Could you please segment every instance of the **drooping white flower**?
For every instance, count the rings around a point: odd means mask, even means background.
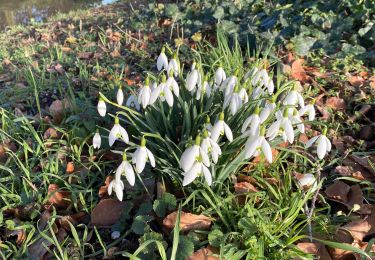
[[[277,120],[273,123],[270,126],[267,131],[267,135],[266,136],[270,139],[268,140],[272,140],[281,134],[285,142],[286,141],[287,141],[292,144],[294,140],[294,132],[292,124],[288,115],[288,109],[284,109],[284,113],[281,117],[279,113],[276,113],[276,116]]]
[[[239,95],[243,103],[243,104],[247,103],[249,99],[248,94],[245,88],[241,88],[239,92]]]
[[[323,132],[323,134],[316,136],[310,139],[306,144],[306,148],[308,148],[312,146],[315,142],[317,145],[317,154],[319,159],[323,159],[327,153],[331,151],[331,144],[330,140],[326,137],[326,128]]]
[[[194,145],[187,148],[183,153],[180,159],[180,167],[185,171],[183,172],[188,172],[192,167],[195,161],[198,160],[202,161],[207,167],[210,166],[210,163],[208,155],[200,146],[201,139],[199,135],[198,137],[197,135],[196,140]]]
[[[161,71],[162,69],[167,70],[168,68],[168,59],[166,55],[165,54],[165,48],[163,47],[159,56],[158,55],[157,63],[157,67],[158,71]]]
[[[221,85],[222,83],[226,78],[226,74],[223,68],[221,67],[220,67],[216,70],[215,75],[215,87],[216,85],[215,89]]]
[[[197,69],[195,69],[196,63],[194,62],[192,66],[191,70],[188,74],[186,80],[186,87],[188,91],[194,91],[198,84],[200,80],[200,75]]]
[[[314,175],[312,174],[304,174],[304,176],[298,180],[298,184],[300,187],[304,189],[305,188],[316,187],[317,185],[316,179]]]
[[[305,132],[305,128],[303,123],[299,115],[298,111],[294,108],[294,110],[293,114],[289,116],[290,120],[291,121],[293,125],[297,125],[297,129],[298,129],[300,133],[304,133]]]
[[[109,137],[109,145],[112,146],[117,139],[121,138],[125,143],[129,143],[129,139],[127,131],[119,124],[119,119],[116,115],[115,119],[115,123],[110,132]]]
[[[301,94],[295,88],[288,93],[283,102],[284,105],[287,105],[296,106],[298,103],[301,108],[305,107],[304,106],[304,100]]]
[[[193,165],[190,170],[184,173],[183,186],[186,186],[191,183],[202,173],[206,181],[209,186],[212,184],[212,178],[211,173],[207,167],[201,162],[200,161],[196,161]]]
[[[204,81],[202,85],[201,83],[198,87],[196,94],[196,99],[198,100],[205,95],[208,97],[210,97],[211,93],[211,88],[210,84],[206,81]]]
[[[209,186],[212,182],[212,177],[210,172],[208,168],[210,164],[209,158],[207,152],[200,146],[201,142],[201,137],[198,135],[196,138],[194,145],[186,149],[182,155],[180,161],[180,166],[184,171],[183,187],[193,182],[200,173],[204,173],[203,174]]]
[[[123,197],[123,193],[124,185],[121,179],[119,178],[114,178],[110,183],[108,187],[108,194],[111,195],[113,190],[114,190],[116,195],[118,199],[118,200],[122,201]]]
[[[232,75],[233,76],[230,76],[223,81],[220,87],[220,90],[224,92],[224,96],[230,96],[238,82],[237,77]]]
[[[143,137],[142,137],[140,145],[133,154],[132,157],[132,163],[135,164],[135,168],[137,173],[141,173],[144,170],[147,160],[149,161],[152,167],[155,167],[155,160],[154,156],[150,150],[146,147],[146,139]]]
[[[97,131],[94,136],[93,139],[93,148],[95,149],[99,149],[101,146],[101,137],[98,130]]]
[[[206,129],[209,133],[210,135],[211,133],[212,127],[213,127],[210,120],[210,118],[207,114],[203,128]]]
[[[266,160],[270,163],[272,163],[273,158],[272,157],[272,151],[270,146],[268,142],[265,138],[264,135],[265,130],[262,126],[262,128],[259,135],[254,135],[249,137],[245,145],[245,158],[250,158],[250,157],[259,155],[261,153],[265,156]]]
[[[219,117],[219,119],[212,128],[211,133],[211,138],[216,142],[217,142],[220,136],[225,134],[227,138],[230,142],[233,141],[233,136],[232,132],[230,128],[224,121],[224,113],[222,112]]]
[[[163,84],[165,83],[162,83],[158,85],[155,83],[154,82],[151,88],[151,93],[149,103],[149,105],[152,105],[159,97],[162,90],[164,86]]]
[[[260,113],[259,117],[260,119],[260,123],[262,123],[266,121],[271,113],[276,109],[276,105],[274,100],[271,100],[271,102],[267,102],[265,106]]]
[[[147,79],[146,78],[146,83],[140,90],[138,96],[138,102],[143,108],[144,109],[150,104],[151,90],[148,83],[149,83]]]
[[[100,116],[104,117],[106,114],[106,104],[103,98],[99,97],[99,99],[97,107],[98,112],[100,115]]]
[[[205,130],[204,133],[204,137],[202,140],[200,148],[207,154],[211,154],[212,160],[215,164],[217,163],[218,159],[218,157],[222,154],[220,146],[213,140],[209,137],[209,135],[208,131]]]
[[[133,166],[128,162],[125,151],[123,154],[123,159],[121,163],[118,167],[115,174],[116,178],[119,178],[124,174],[128,182],[131,186],[134,186],[135,182],[135,174],[133,168]]]
[[[264,91],[263,88],[258,86],[258,87],[255,88],[252,92],[252,99],[257,99],[264,95]]]
[[[315,110],[314,105],[315,104],[311,103],[309,104],[308,104],[299,110],[299,115],[302,116],[306,114],[308,115],[308,117],[309,121],[313,121],[315,118],[316,113]]]
[[[140,104],[139,104],[136,96],[134,95],[130,95],[127,100],[126,105],[126,106],[137,110],[138,112],[140,109]]]
[[[157,94],[162,102],[167,101],[168,105],[171,107],[172,107],[174,102],[173,95],[171,89],[167,84],[165,75],[163,75],[162,81],[157,88],[156,90],[155,88],[155,94]],[[154,97],[154,93],[151,94],[151,98],[153,101]]]
[[[170,75],[166,82],[166,84],[169,88],[170,89],[171,89],[177,98],[179,95],[179,88],[178,84],[172,75]]]
[[[178,75],[179,71],[179,67],[177,57],[176,53],[174,56],[169,62],[167,72],[169,76],[172,73],[176,78]]]
[[[245,135],[250,135],[252,136],[258,134],[260,127],[261,122],[260,121],[259,111],[259,107],[257,107],[252,115],[249,116],[244,122],[241,129],[241,131],[244,135],[245,132],[246,130],[246,133]],[[247,132],[246,129],[247,130],[250,125],[250,128]]]
[[[267,75],[267,77],[263,79],[264,85],[267,89],[267,90],[270,95],[273,94],[275,86],[274,88],[274,83],[272,79],[272,78]]]
[[[124,99],[124,95],[121,87],[120,87],[117,92],[116,96],[117,104],[121,106],[123,103]]]

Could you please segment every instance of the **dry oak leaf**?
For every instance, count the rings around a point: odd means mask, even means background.
[[[341,202],[347,202],[348,200],[348,195],[350,190],[350,186],[345,183],[341,181],[335,181],[334,183],[326,188],[325,193],[329,198],[334,199]]]
[[[108,192],[108,187],[110,183],[113,179],[113,176],[107,176],[105,182],[105,184],[104,185],[100,187],[99,192],[99,196],[101,199],[106,198],[108,198],[109,197]]]
[[[319,259],[326,260],[331,260],[331,258],[328,252],[326,247],[323,244],[319,243],[305,242],[301,242],[296,245],[300,250],[306,253],[315,255],[319,256]]]
[[[206,230],[210,228],[211,224],[211,220],[209,217],[202,215],[197,215],[189,213],[181,212],[180,221],[180,230],[182,231],[199,230]],[[174,228],[177,219],[178,213],[177,211],[170,213],[163,221],[163,226],[166,228],[170,230]]]
[[[255,193],[259,191],[253,185],[248,182],[238,182],[234,184],[235,193],[238,194]]]
[[[301,65],[305,62],[304,61],[303,59],[296,59],[292,64],[291,68],[291,72],[290,74],[292,78],[297,80],[303,83],[309,82],[311,79],[306,73],[306,72],[303,66]]]
[[[353,76],[349,74],[346,75],[350,84],[355,87],[359,87],[363,85],[365,81],[365,79],[361,76]]]
[[[335,110],[345,110],[346,106],[345,101],[343,99],[336,97],[331,97],[326,100],[325,105]]]
[[[95,226],[102,227],[106,227],[110,226],[114,224],[120,219],[123,209],[125,205],[124,203],[118,200],[114,199],[103,199],[98,203],[92,211],[91,214],[91,224]]]
[[[362,171],[355,171],[352,167],[348,166],[340,166],[342,165],[335,167],[335,172],[341,175],[341,176],[348,177],[352,177],[359,180],[366,180],[366,179],[361,172]]]
[[[213,256],[216,254],[210,249],[212,248],[208,247],[206,248],[202,248],[198,250],[191,256],[186,259],[187,260],[217,260],[220,258],[216,256]]]
[[[45,131],[43,136],[45,140],[48,139],[57,139],[61,138],[62,134],[62,133],[51,127],[49,128]]]
[[[65,209],[71,205],[71,202],[70,197],[71,193],[68,191],[62,191],[60,190],[58,185],[56,184],[50,184],[48,188],[48,202],[57,208]]]

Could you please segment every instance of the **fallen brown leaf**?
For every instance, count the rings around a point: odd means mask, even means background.
[[[49,128],[45,131],[43,136],[45,140],[50,139],[58,139],[62,137],[62,133],[51,127]]]
[[[65,209],[69,207],[71,203],[70,196],[70,192],[66,191],[61,191],[58,185],[56,184],[50,184],[48,188],[48,194],[47,196],[49,197],[48,202],[54,206],[61,209]]]
[[[68,162],[66,168],[66,172],[67,174],[71,174],[73,173],[75,169],[74,164],[73,162]]]
[[[335,97],[331,97],[327,99],[325,103],[326,106],[331,108],[335,110],[345,110],[346,106],[345,101],[341,98]]]
[[[86,60],[89,59],[93,58],[94,54],[93,52],[80,52],[78,53],[77,54],[77,58],[80,59]]]
[[[100,187],[99,192],[99,196],[101,199],[105,198],[109,198],[108,191],[108,187],[110,183],[113,179],[113,176],[107,176],[105,182],[105,184],[104,185]]]
[[[187,258],[187,260],[216,260],[220,258],[216,256],[214,256],[215,253],[208,247],[206,248],[202,248],[195,252],[194,253],[193,255]]]
[[[254,193],[258,192],[258,191],[253,185],[248,182],[238,182],[234,184],[235,193],[239,195],[241,194]]]
[[[359,87],[363,85],[365,80],[362,76],[353,76],[349,74],[346,75],[350,84],[355,87]]]
[[[291,72],[290,74],[292,78],[297,80],[303,83],[309,82],[311,79],[306,73],[306,72],[303,66],[301,65],[305,62],[304,61],[303,59],[296,59],[292,64],[291,68]]]
[[[350,190],[350,186],[343,182],[339,180],[337,181],[336,181],[331,185],[326,188],[325,193],[329,198],[337,200],[343,202],[347,202],[348,200],[348,195]]]
[[[197,215],[189,213],[181,212],[180,221],[180,230],[184,232],[186,231],[195,230],[208,230],[211,225],[211,220],[210,218],[203,215]],[[176,211],[174,212],[169,214],[163,221],[163,226],[169,230],[173,229],[175,225],[177,217],[178,212]]]
[[[124,203],[118,200],[114,199],[103,199],[95,206],[91,213],[91,221],[92,225],[100,227],[106,227],[110,226],[114,224],[120,219],[122,212],[123,208],[125,205]]]
[[[306,253],[315,255],[319,257],[319,259],[326,260],[331,260],[331,257],[328,252],[326,247],[323,244],[319,243],[301,242],[296,245],[300,250]]]

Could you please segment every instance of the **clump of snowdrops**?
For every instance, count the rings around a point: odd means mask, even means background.
[[[259,59],[247,65],[238,46],[233,49],[211,46],[212,58],[206,64],[199,52],[194,51],[191,64],[181,64],[178,53],[164,47],[156,60],[155,73],[145,73],[143,85],[124,101],[124,94],[121,87],[117,90],[116,103],[110,100],[100,93],[97,109],[101,116],[106,117],[108,105],[120,110],[115,113],[109,113],[115,122],[108,136],[108,145],[113,146],[116,142],[123,143],[123,159],[115,172],[115,176],[109,186],[109,195],[114,190],[119,200],[123,199],[124,181],[123,175],[130,185],[134,185],[137,175],[140,179],[143,172],[151,168],[163,178],[167,177],[171,182],[186,186],[198,182],[205,183],[210,186],[221,183],[248,163],[251,158],[259,156],[269,163],[273,163],[272,149],[285,141],[290,144],[295,143],[298,135],[305,132],[305,125],[315,119],[314,100],[305,101],[298,84],[292,81],[282,80],[281,74],[276,76],[271,72],[266,70],[263,60]],[[320,135],[316,136],[307,142],[306,148],[316,144],[317,159],[323,159],[332,148],[325,128]],[[100,148],[102,139],[98,131],[93,138],[93,148]],[[302,182],[315,183],[314,177],[310,173]]]

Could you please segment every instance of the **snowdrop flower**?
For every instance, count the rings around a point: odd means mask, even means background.
[[[289,105],[294,106],[298,104],[302,109],[304,106],[304,100],[301,94],[295,88],[289,92],[285,98],[283,104],[285,105]]]
[[[292,124],[288,115],[288,109],[284,109],[284,113],[281,117],[279,113],[276,114],[277,120],[273,123],[270,126],[267,131],[267,135],[265,136],[269,137],[269,140],[273,140],[274,138],[280,134],[283,136],[284,141],[287,141],[292,144],[294,140],[294,132]]]
[[[168,59],[166,55],[165,54],[165,47],[163,47],[159,56],[158,55],[157,63],[157,67],[158,71],[161,71],[162,69],[167,70],[168,68]]]
[[[208,168],[206,168],[210,166],[209,158],[207,154],[200,146],[201,141],[201,137],[198,135],[196,138],[194,145],[186,149],[182,155],[180,161],[180,165],[184,172],[183,186],[187,185],[194,181],[198,176],[202,172],[208,185],[212,185],[212,177],[210,172]]]
[[[212,178],[211,174],[209,170],[202,162],[198,161],[196,161],[190,170],[184,174],[183,185],[184,186],[185,186],[191,183],[192,183],[202,172],[206,181],[209,186],[212,184]]]
[[[119,124],[119,119],[116,115],[115,119],[115,123],[110,132],[109,137],[109,145],[112,146],[117,139],[121,138],[125,143],[129,143],[129,139],[127,131]]]
[[[207,154],[211,154],[212,160],[215,164],[217,163],[218,159],[218,157],[222,154],[220,146],[213,140],[209,137],[209,134],[207,130],[205,130],[203,135],[204,137],[201,144],[201,149]]]
[[[270,95],[273,94],[275,86],[274,88],[274,84],[272,78],[267,75],[267,76],[264,80],[264,85],[267,89],[267,90]]]
[[[131,186],[134,186],[135,182],[135,174],[132,165],[128,162],[127,157],[125,151],[123,154],[123,159],[121,163],[118,167],[115,174],[116,178],[120,178],[121,175],[124,174],[128,182]]]
[[[226,74],[223,68],[221,66],[216,70],[215,75],[215,89],[221,85],[222,83],[226,78]]]
[[[170,88],[167,84],[165,75],[163,75],[162,79],[162,83],[160,84],[159,85],[151,95],[152,102],[154,99],[154,94],[158,95],[160,99],[162,102],[167,101],[168,104],[171,108],[173,105],[173,101],[174,103],[172,92]]]
[[[258,135],[250,136],[245,145],[245,157],[248,158],[259,155],[261,153],[265,156],[266,160],[270,163],[272,163],[272,151],[270,146],[264,136],[265,132],[265,128],[263,126],[260,131],[260,135]]]
[[[110,183],[108,187],[108,194],[111,195],[113,190],[114,190],[116,195],[118,199],[118,200],[122,201],[123,197],[123,193],[124,185],[121,179],[116,176]]]
[[[164,86],[165,85],[159,84],[159,86],[155,83],[154,82],[151,88],[151,94],[150,96],[149,105],[151,105],[159,98],[161,91]]]
[[[124,96],[122,89],[122,87],[119,87],[118,91],[117,92],[116,98],[117,100],[117,104],[121,106],[123,104]]]
[[[95,149],[99,149],[101,146],[101,137],[98,130],[97,130],[93,138],[93,148]]]
[[[196,98],[196,100],[198,100],[206,94],[207,97],[210,97],[211,95],[211,87],[209,83],[205,80],[202,85],[201,83],[198,87]]]
[[[316,113],[315,110],[314,105],[314,101],[309,104],[303,107],[299,110],[299,115],[302,116],[306,114],[308,115],[308,117],[309,121],[313,121],[315,118]]]
[[[176,78],[178,75],[179,71],[179,67],[177,58],[177,54],[174,54],[174,56],[169,62],[167,72],[169,76],[172,72],[172,76],[173,74]]]
[[[264,89],[263,91],[262,87],[259,87],[259,86],[255,88],[252,93],[252,99],[257,99],[264,95]]]
[[[238,81],[236,76],[231,76],[227,78],[222,82],[222,83],[219,90],[224,91],[224,96],[226,97],[232,94],[232,93],[234,89],[237,84],[237,80]]]
[[[97,107],[98,112],[100,115],[100,116],[104,117],[106,114],[106,104],[103,98],[101,97],[99,97],[99,101]]]
[[[227,138],[230,142],[233,141],[233,135],[231,130],[228,125],[224,122],[224,114],[223,112],[219,115],[219,119],[212,128],[211,135],[212,141],[213,139],[216,143],[217,142],[220,136],[225,134]]]
[[[135,164],[135,168],[137,173],[141,173],[144,170],[147,159],[150,163],[152,167],[155,167],[155,160],[154,156],[151,151],[147,148],[146,147],[146,139],[143,137],[142,137],[140,145],[133,154],[132,157],[132,163]]]
[[[179,94],[179,88],[178,84],[174,78],[172,72],[169,75],[169,77],[167,81],[166,82],[167,87],[172,90],[176,97],[177,96],[178,98]]]
[[[210,118],[207,114],[204,125],[204,129],[206,129],[209,133],[209,135],[211,131],[213,126],[212,125],[210,119]]]
[[[244,122],[241,129],[241,133],[245,134],[248,134],[252,136],[258,134],[260,127],[260,120],[259,111],[259,107],[257,107],[252,115],[247,118]],[[250,125],[250,128],[247,132],[246,129],[247,130]],[[246,131],[246,133],[244,132]]]
[[[143,109],[144,109],[150,104],[151,90],[150,86],[149,85],[149,80],[150,79],[146,78],[146,81],[144,86],[140,89],[138,97],[138,103],[142,105]]]
[[[297,125],[297,129],[298,129],[300,133],[304,133],[305,132],[305,128],[303,123],[299,115],[298,111],[294,108],[293,114],[290,117],[289,115],[291,123]]]
[[[194,91],[197,85],[200,80],[200,76],[198,71],[199,70],[195,69],[196,63],[194,62],[192,66],[191,70],[188,74],[186,80],[186,86],[187,90],[191,92]]]
[[[241,88],[240,92],[239,90],[239,95],[241,99],[243,102],[243,103],[247,103],[249,99],[247,92],[245,88]]]
[[[267,102],[265,106],[260,113],[259,118],[260,116],[260,123],[262,123],[266,121],[271,113],[276,109],[276,106],[274,98],[272,98],[270,102]]]
[[[316,187],[317,185],[315,176],[312,174],[304,174],[304,176],[300,179],[298,181],[298,185],[302,188],[309,188],[313,186]]]
[[[193,166],[194,162],[198,159],[202,161],[207,167],[211,165],[210,164],[209,158],[206,152],[200,147],[201,137],[198,135],[196,138],[195,143],[194,145],[187,148],[183,153],[180,159],[180,167],[185,171],[183,172],[188,172]]]
[[[139,104],[136,96],[134,95],[130,95],[127,100],[126,105],[126,106],[137,110],[138,112],[140,109],[140,104]]]
[[[306,149],[310,147],[315,143],[317,144],[317,154],[319,159],[323,159],[327,153],[331,151],[331,143],[330,141],[326,136],[327,129],[324,129],[323,133],[310,139],[306,144]]]

